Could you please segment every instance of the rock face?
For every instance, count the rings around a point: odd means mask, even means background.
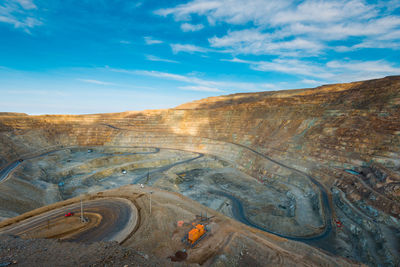
[[[344,224],[340,229],[333,223],[334,238],[338,254],[372,264],[399,265],[398,252],[400,205],[400,75],[381,79],[345,84],[328,85],[312,89],[242,94],[209,98],[179,106],[174,109],[74,116],[62,115],[29,116],[22,114],[0,113],[0,169],[29,154],[37,154],[57,147],[76,146],[135,146],[168,148],[208,154],[234,164],[236,168],[267,186],[282,181],[289,181],[293,188],[289,186],[287,198],[280,211],[289,217],[294,216],[296,204],[304,203],[294,187],[309,187],[307,198],[314,199],[309,209],[319,210],[325,222],[325,230],[335,220],[339,220]],[[352,243],[355,250],[345,242]],[[323,242],[317,246],[325,247]]]

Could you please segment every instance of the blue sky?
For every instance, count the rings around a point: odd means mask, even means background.
[[[186,102],[206,97],[234,93],[315,87],[323,84],[355,81],[400,74],[400,1],[322,0],[289,1],[247,0],[195,0],[185,1],[145,0],[141,1],[115,0],[1,0],[0,8],[0,111],[21,112],[32,114],[72,114],[114,112],[173,107]]]

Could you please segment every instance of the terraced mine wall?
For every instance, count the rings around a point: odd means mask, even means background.
[[[33,116],[15,113],[0,113],[0,175],[22,159],[31,159],[36,156],[69,147],[146,147],[176,149],[213,155],[226,162],[255,179],[262,190],[274,192],[273,182],[281,182],[288,187],[279,196],[290,199],[301,214],[301,204],[309,203],[315,217],[321,219],[322,226],[316,230],[310,244],[373,266],[398,266],[400,262],[398,255],[400,235],[399,221],[400,215],[400,75],[371,81],[323,86],[318,88],[286,91],[240,94],[209,98],[182,105],[173,109],[87,115],[55,115]],[[58,185],[36,177],[46,177],[46,169],[41,169],[40,161],[35,161],[34,172],[28,164],[7,181],[0,181],[0,216],[11,217],[35,208],[62,200],[61,191]],[[305,239],[297,238],[292,230],[301,228],[292,224],[283,232],[290,233],[295,240],[309,242]],[[305,196],[311,191],[316,193],[315,199],[309,200],[310,196]],[[334,225],[339,220],[343,222],[343,227]],[[267,214],[271,209],[258,209]],[[276,195],[266,193],[263,197]],[[296,198],[289,194],[295,192]]]
[[[174,148],[215,155],[223,159],[237,164],[238,168],[262,182],[268,179],[297,179],[308,181],[307,176],[312,176],[326,188],[336,186],[356,199],[368,195],[367,202],[374,207],[398,217],[400,213],[399,201],[400,189],[392,184],[400,182],[400,76],[395,76],[378,80],[325,86],[312,89],[242,94],[210,98],[182,105],[174,109],[73,116],[61,115],[29,116],[22,114],[5,113],[0,115],[0,168],[28,154],[32,154],[62,146],[95,146],[110,145],[133,146],[148,146],[164,148]],[[377,170],[381,175],[367,184],[343,170],[368,168]]]

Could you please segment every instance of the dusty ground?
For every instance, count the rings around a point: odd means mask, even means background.
[[[374,266],[398,266],[400,262],[399,252],[400,228],[400,75],[381,79],[344,84],[329,85],[311,89],[240,94],[210,98],[183,105],[174,109],[74,116],[64,115],[29,116],[25,114],[0,113],[0,168],[4,167],[30,155],[72,146],[77,147],[141,146],[190,151],[183,153],[164,153],[149,149],[141,152],[149,152],[144,160],[128,151],[115,152],[118,156],[108,155],[105,147],[103,157],[82,159],[87,151],[71,151],[71,154],[82,155],[69,159],[64,157],[69,155],[51,155],[42,162],[32,162],[30,166],[0,185],[0,219],[12,217],[39,207],[88,192],[96,192],[134,182],[146,182],[146,171],[150,168],[151,178],[147,184],[181,193],[233,217],[238,215],[238,200],[246,217],[250,221],[281,233],[306,235],[320,230],[321,221],[326,225],[333,224],[331,231],[321,239],[307,242],[315,247]],[[182,160],[186,162],[163,170],[158,167],[177,163]],[[205,189],[209,186],[224,193],[209,192]],[[58,186],[60,176],[65,178],[65,186]],[[239,246],[232,254],[242,254]],[[336,221],[341,221],[342,227],[336,227]],[[247,182],[246,176],[251,179],[258,182]],[[233,236],[231,246],[238,238]],[[121,175],[124,168],[128,175]]]
[[[88,244],[80,243],[60,242],[56,240],[46,239],[31,239],[25,240],[17,237],[0,235],[0,265],[5,267],[8,263],[11,266],[28,266],[26,267],[36,266],[99,266],[171,266],[172,264],[166,260],[157,258],[151,255],[140,253],[134,249],[120,246],[117,242],[100,242]]]
[[[205,205],[234,218],[231,208],[232,204],[230,198],[236,199],[242,203],[244,210],[242,216],[247,218],[260,227],[276,233],[291,236],[301,236],[312,235],[318,232],[319,227],[323,227],[323,222],[317,194],[307,180],[292,177],[288,179],[271,179],[263,184],[235,168],[232,164],[215,157],[177,150],[149,148],[115,148],[93,147],[91,148],[74,148],[57,151],[46,156],[24,161],[12,175],[13,180],[6,182],[0,189],[4,196],[12,194],[7,188],[11,189],[13,182],[23,181],[26,187],[33,191],[30,195],[43,195],[47,198],[41,198],[42,205],[48,204],[82,194],[96,192],[129,184],[143,183],[185,195]],[[17,205],[7,205],[11,198],[9,196],[0,207],[4,212],[17,211]],[[19,202],[25,204],[22,198]],[[30,210],[25,206],[25,211]]]
[[[133,201],[128,198],[98,198],[94,200],[83,199],[82,204],[83,213],[82,215],[79,201],[68,205],[56,205],[53,209],[35,216],[8,225],[0,230],[1,233],[16,235],[26,238],[54,238],[71,241],[81,242],[104,241],[114,241],[121,242],[127,238],[137,226],[138,218],[138,211]],[[64,216],[67,214],[71,215],[68,217]]]
[[[85,196],[87,200],[108,197],[120,197],[132,200],[140,211],[140,221],[137,228],[122,244],[123,247],[133,248],[141,254],[152,255],[159,259],[165,259],[186,248],[188,256],[184,264],[201,264],[217,266],[232,266],[247,262],[253,262],[261,266],[287,266],[294,266],[314,264],[325,264],[329,266],[351,266],[350,262],[340,258],[330,256],[316,249],[298,242],[291,241],[248,227],[178,194],[168,192],[152,187],[141,188],[133,185]],[[190,228],[191,222],[200,222],[201,218],[197,215],[206,213],[211,218],[203,223],[209,226],[209,234],[196,247],[190,248],[181,242],[181,238]],[[75,198],[38,209],[0,223],[0,227],[17,222],[55,208],[58,208],[80,200]],[[183,227],[178,227],[177,220],[182,220],[186,223]],[[152,192],[152,209],[150,215],[150,192]]]
[[[293,237],[319,234],[323,226],[322,212],[317,192],[308,181],[296,176],[269,179],[261,182],[235,168],[234,165],[217,157],[177,150],[150,148],[76,147],[56,151],[47,155],[24,161],[1,186],[2,198],[6,200],[1,203],[5,215],[13,211],[20,212],[83,194],[92,193],[133,183],[143,183],[146,187],[149,185],[182,194],[206,206],[254,227]],[[381,242],[391,236],[396,240],[396,221],[391,222],[389,217],[381,226],[372,228],[367,225],[368,221],[355,221],[363,227],[352,226],[358,214],[349,212],[345,213],[337,211],[337,215],[346,225],[341,229],[334,228],[327,238],[314,240],[307,243],[338,255],[368,261],[372,259],[368,257],[393,259],[397,245],[396,241],[390,243]],[[334,207],[343,210],[347,207],[351,207],[350,203],[338,201],[338,197],[345,198],[334,193]],[[380,243],[379,248],[375,245],[373,251],[361,248],[357,240],[364,239],[372,244]],[[41,237],[47,235],[46,231],[27,232],[29,237]],[[182,249],[178,246],[168,248],[168,255],[158,255],[162,257],[169,256]],[[193,211],[182,214],[181,220],[194,220]],[[179,230],[174,238],[179,241],[185,233]],[[242,205],[243,212],[238,211],[237,202]],[[63,236],[50,231],[48,236]],[[193,256],[189,255],[187,262],[191,261]],[[207,212],[199,210],[197,215]],[[25,194],[19,193],[25,187]],[[155,249],[146,246],[144,250]],[[44,225],[42,230],[46,230],[48,225]],[[178,231],[171,228],[172,233]],[[163,246],[159,242],[156,247]],[[182,203],[177,203],[179,209]],[[385,230],[382,235],[381,228]],[[389,265],[395,263],[388,261]],[[30,205],[25,204],[30,200]],[[143,243],[137,245],[143,247]]]

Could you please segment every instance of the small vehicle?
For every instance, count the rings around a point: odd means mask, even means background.
[[[193,225],[194,228],[189,231],[181,240],[184,243],[192,248],[194,248],[203,238],[207,236],[208,230],[205,226],[201,224],[197,224],[197,226],[194,222]]]
[[[122,170],[122,174],[126,174],[128,172],[126,170]]]
[[[70,217],[74,215],[74,213],[73,212],[69,212],[65,214],[65,217]]]

